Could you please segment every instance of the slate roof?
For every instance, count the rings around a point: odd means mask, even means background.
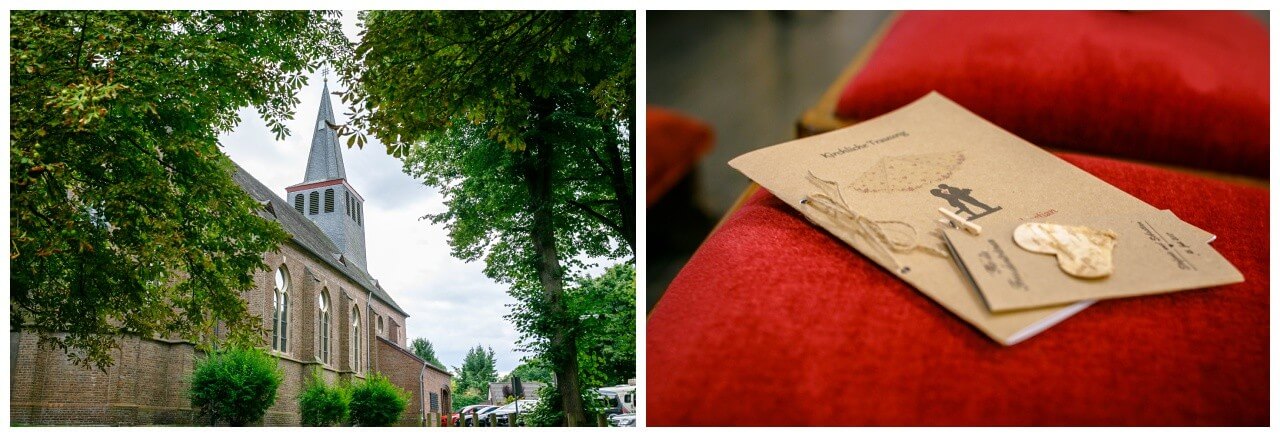
[[[336,124],[326,80],[322,93],[321,103],[313,133],[313,137],[303,184],[307,183],[337,179],[346,179],[345,170],[336,132],[324,123]]]
[[[310,220],[297,211],[284,200],[238,165],[235,163],[234,181],[256,200],[260,203],[270,202],[271,212],[262,211],[258,213],[266,218],[280,223],[298,245],[346,276],[353,282],[364,288],[376,298],[406,317],[409,316],[376,281],[370,274],[362,269],[353,262],[341,263],[337,257],[342,253],[323,231]]]

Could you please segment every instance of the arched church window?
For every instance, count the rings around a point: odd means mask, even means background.
[[[331,318],[329,308],[328,289],[321,290],[319,307],[320,313],[320,360],[325,363],[330,363],[330,322]]]
[[[360,317],[358,306],[352,308],[352,335],[353,337],[352,344],[353,370],[359,371],[361,367],[360,353],[361,351],[360,342],[361,336],[359,327],[360,325]]]
[[[329,213],[334,211],[334,191],[331,187],[330,189],[326,189],[324,197],[325,201],[324,206],[324,212]]]
[[[383,321],[383,317],[378,315],[377,320],[377,333],[380,337],[383,334],[384,330]]]
[[[287,351],[288,331],[288,295],[290,280],[286,267],[282,265],[277,270],[275,276],[274,303],[273,309],[272,348],[279,351]]]
[[[296,210],[300,213],[304,213],[304,196],[300,193],[295,195],[294,202],[294,206]]]
[[[314,215],[319,212],[319,192],[314,191],[310,193],[309,198],[310,203],[309,210],[309,214]]]

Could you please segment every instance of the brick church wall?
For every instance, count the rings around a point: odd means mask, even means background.
[[[38,350],[38,335],[24,331],[17,336],[17,355],[10,388],[11,422],[15,424],[51,424],[74,425],[101,424],[114,425],[165,424],[190,424],[196,419],[186,395],[187,382],[194,367],[195,351],[189,343],[131,338],[121,339],[119,348],[112,354],[116,364],[102,372],[94,368],[88,369],[75,365],[58,351]]]
[[[300,419],[298,396],[315,370],[331,385],[342,379],[363,379],[368,371],[383,371],[408,392],[417,393],[420,361],[408,366],[402,346],[377,340],[369,314],[379,313],[401,327],[405,318],[370,296],[364,289],[293,243],[282,246],[280,252],[263,254],[268,269],[254,274],[255,288],[243,293],[249,312],[261,318],[268,326],[272,320],[275,269],[284,264],[290,275],[289,343],[285,352],[272,351],[278,358],[284,376],[274,404],[263,419],[263,426],[299,426]],[[11,333],[12,362],[10,392],[10,417],[13,424],[63,425],[201,425],[188,397],[189,381],[197,360],[204,355],[187,342],[159,339],[123,338],[113,354],[114,365],[104,371],[82,368],[71,363],[59,350],[39,350],[37,333]],[[331,308],[331,353],[328,363],[320,360],[319,293],[328,291]],[[362,318],[360,325],[362,368],[353,368],[351,309],[358,308]],[[403,353],[382,358],[378,345],[389,346]],[[448,387],[448,375],[433,380],[437,387]],[[415,413],[406,425],[419,425],[420,415]],[[270,347],[270,325],[264,345]],[[410,378],[407,374],[409,367],[415,367]]]
[[[426,412],[444,414],[452,411],[449,401],[449,374],[428,364],[425,369],[423,360],[388,339],[379,337],[377,343],[376,363],[380,372],[396,385],[408,390],[410,397],[400,421],[400,426],[419,426],[423,424],[424,398],[427,402]],[[419,389],[419,375],[422,375],[422,385]],[[431,405],[432,394],[434,394],[435,405]]]

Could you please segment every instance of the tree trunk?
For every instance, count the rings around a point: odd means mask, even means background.
[[[552,161],[554,148],[535,134],[526,139],[527,148],[522,157],[526,185],[530,194],[530,207],[533,219],[530,235],[537,256],[536,271],[549,303],[550,318],[558,323],[567,323],[568,319],[563,288],[563,273],[556,243],[551,180],[553,175]],[[552,333],[550,340],[551,357],[563,409],[568,426],[587,426],[585,414],[581,399],[577,357],[576,339],[572,335],[572,326],[561,326]],[[550,101],[543,100],[535,103],[533,110],[543,119],[554,109]]]
[[[621,225],[624,241],[630,246],[633,257],[636,253],[635,192],[633,185],[634,181],[633,172],[627,171],[618,148],[618,133],[615,127],[611,126],[607,129],[611,141],[605,146],[606,158],[608,159],[610,184],[614,193],[614,199],[615,207],[619,210],[622,221]],[[635,165],[633,144],[634,138],[626,145],[630,149],[629,154],[633,170]],[[634,137],[634,127],[630,134]]]

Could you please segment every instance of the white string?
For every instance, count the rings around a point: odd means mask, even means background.
[[[948,254],[936,248],[919,244],[917,239],[918,233],[912,225],[903,221],[889,220],[874,220],[852,210],[845,202],[839,188],[835,183],[818,178],[810,173],[809,178],[810,182],[819,187],[833,189],[838,198],[833,198],[827,194],[811,194],[800,202],[832,218],[838,226],[851,231],[871,244],[877,252],[886,256],[897,272],[901,266],[893,253],[910,253],[916,250],[948,259]],[[885,225],[901,225],[910,231],[902,233],[902,238],[893,238],[886,232]]]

